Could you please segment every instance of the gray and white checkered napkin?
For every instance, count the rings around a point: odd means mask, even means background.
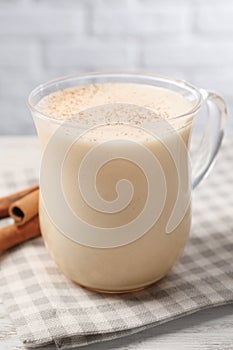
[[[55,342],[57,349],[66,349],[100,341],[108,340],[138,332],[142,330],[207,307],[227,303],[233,300],[233,147],[232,142],[224,146],[215,169],[209,178],[199,187],[194,195],[194,216],[191,237],[183,256],[166,278],[143,291],[132,294],[110,296],[92,293],[79,287],[68,280],[61,274],[49,256],[44,246],[41,237],[18,247],[3,255],[1,259],[1,273],[0,284],[4,303],[16,327],[22,342],[27,346],[35,347]],[[17,182],[23,175],[17,172],[10,175],[11,183]],[[9,181],[9,173],[5,182]]]

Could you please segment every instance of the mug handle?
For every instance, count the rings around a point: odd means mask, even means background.
[[[227,110],[226,105],[223,99],[218,95],[216,93],[207,91],[203,89],[200,89],[203,101],[208,107],[208,117],[211,123],[209,129],[207,124],[206,128],[205,126],[204,132],[198,152],[199,158],[192,166],[192,188],[195,189],[202,179],[206,178],[215,163],[216,157],[221,145],[224,133],[224,129],[226,124],[227,118]],[[214,124],[214,119],[212,119],[212,114],[216,115],[216,120]],[[216,109],[217,113],[213,113],[213,108]]]

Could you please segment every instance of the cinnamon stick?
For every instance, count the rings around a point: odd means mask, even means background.
[[[26,195],[20,199],[14,202],[9,208],[9,215],[14,219],[16,224],[18,225],[22,225],[24,224],[35,216],[38,215],[38,208],[39,194],[39,190],[37,189]]]
[[[8,217],[9,214],[8,213],[9,207],[12,203],[26,195],[39,188],[37,187],[39,186],[32,186],[28,188],[19,192],[4,197],[0,199],[0,218],[3,218]]]
[[[1,228],[0,231],[0,251],[4,251],[14,246],[27,240],[35,237],[40,235],[40,228],[38,216],[35,216],[35,217],[23,225],[19,226],[15,224],[10,225],[6,227]]]

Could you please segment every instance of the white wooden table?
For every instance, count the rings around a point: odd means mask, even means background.
[[[233,350],[233,305],[229,305],[205,310],[162,325],[132,336],[113,341],[85,347],[86,350],[91,349],[101,350],[108,349],[127,349],[144,350],[148,349],[159,350],[168,350],[172,349],[187,350],[195,349],[218,350]],[[39,164],[39,150],[37,141],[35,137],[0,137],[0,151],[1,167],[11,168],[20,167],[33,167],[38,168]],[[17,336],[13,325],[6,312],[2,303],[0,301],[0,350],[9,350],[24,349],[21,344]],[[55,349],[55,347],[47,347],[40,350],[50,350]],[[0,195],[3,194],[0,188]]]

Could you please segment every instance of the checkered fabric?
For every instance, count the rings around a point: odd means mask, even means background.
[[[185,249],[183,256],[166,278],[154,285],[140,292],[121,295],[103,295],[93,293],[79,287],[68,280],[60,272],[48,254],[41,238],[35,239],[20,246],[12,249],[1,256],[1,275],[0,280],[1,292],[5,306],[15,325],[20,338],[26,347],[37,347],[50,343],[54,343],[58,349],[69,349],[87,344],[113,339],[141,331],[145,329],[197,311],[203,308],[225,304],[233,300],[233,141],[224,144],[215,168],[207,180],[195,191],[193,201],[193,222],[190,240]],[[8,173],[0,171],[1,185],[12,189],[12,185],[18,184],[18,188],[34,182],[36,175],[31,168],[20,172]]]

